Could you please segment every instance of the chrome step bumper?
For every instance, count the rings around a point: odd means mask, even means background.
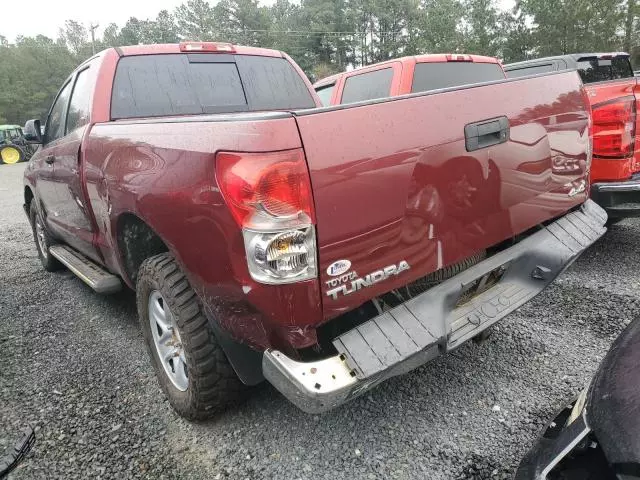
[[[62,245],[54,245],[49,248],[49,253],[63,264],[85,283],[98,293],[103,294],[108,294],[118,292],[122,287],[122,283],[118,277],[108,272],[68,246]]]
[[[579,210],[570,213],[511,247],[481,262],[437,286],[341,335],[332,342],[339,355],[313,362],[298,362],[275,350],[264,352],[262,365],[264,376],[283,394],[301,409],[310,413],[324,412],[358,396],[388,378],[405,373],[464,343],[536,296],[576,259],[586,249],[604,234],[607,217],[605,211],[589,199]],[[462,302],[461,297],[496,273],[500,274],[495,284],[469,300]]]

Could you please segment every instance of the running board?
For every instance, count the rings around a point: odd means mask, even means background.
[[[122,285],[120,280],[117,276],[113,275],[91,261],[78,252],[67,246],[63,245],[54,245],[49,248],[49,253],[58,260],[85,283],[98,293],[103,294],[107,294],[114,293],[122,289]]]

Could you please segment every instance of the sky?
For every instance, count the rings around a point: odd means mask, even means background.
[[[57,37],[59,28],[64,25],[65,20],[70,19],[78,21],[88,27],[91,24],[99,24],[96,34],[100,37],[104,28],[110,23],[115,23],[121,26],[132,16],[141,19],[155,18],[158,12],[164,9],[171,11],[184,0],[29,0],[29,14],[5,18],[0,27],[0,34],[12,41],[19,35],[28,36],[34,36],[40,34],[53,38]],[[508,8],[514,5],[514,0],[495,0],[501,8]],[[275,0],[261,0],[260,4],[272,4]]]

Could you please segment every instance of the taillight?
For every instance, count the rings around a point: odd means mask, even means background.
[[[212,52],[235,53],[235,48],[232,44],[228,43],[216,42],[182,42],[178,45],[181,52]]]
[[[593,155],[597,157],[614,158],[625,158],[633,154],[634,146],[636,114],[635,101],[634,97],[627,97],[594,106],[592,111],[593,121]]]
[[[216,177],[218,185],[235,220],[242,229],[250,274],[257,281],[264,283],[289,283],[316,277],[316,245],[314,223],[314,212],[309,175],[302,149],[262,153],[221,152],[216,155]]]
[[[473,61],[470,55],[462,54],[447,54],[446,57],[447,61],[467,62],[471,62]]]

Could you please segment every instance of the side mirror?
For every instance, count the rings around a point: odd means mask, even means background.
[[[40,120],[33,119],[26,122],[23,130],[24,138],[28,143],[37,144],[42,144],[43,139],[42,138]]]

